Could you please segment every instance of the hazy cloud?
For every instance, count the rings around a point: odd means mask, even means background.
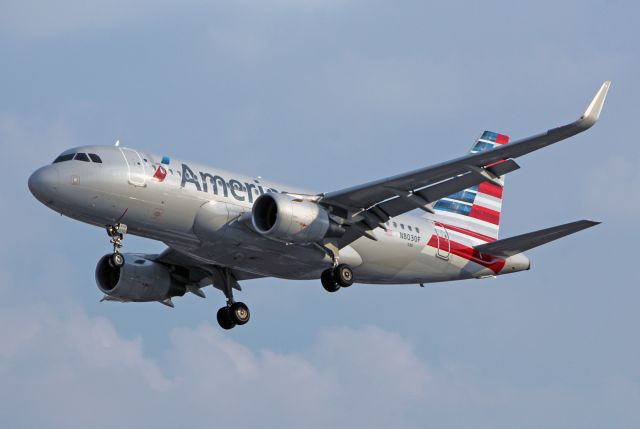
[[[618,379],[607,384],[602,392],[587,390],[580,393],[557,387],[523,390],[493,383],[468,369],[432,366],[419,357],[405,337],[374,327],[349,328],[335,327],[320,331],[309,348],[298,353],[278,353],[270,350],[252,351],[208,324],[193,328],[177,328],[172,331],[170,347],[159,357],[153,358],[144,353],[141,339],[123,339],[106,319],[87,316],[80,310],[58,315],[43,306],[25,306],[11,311],[5,307],[0,315],[0,325],[13,328],[0,330],[0,373],[2,377],[0,419],[13,421],[13,427],[29,427],[45,422],[52,428],[148,426],[167,428],[188,422],[191,426],[232,425],[239,428],[254,427],[303,426],[313,428],[341,425],[356,427],[421,427],[425,424],[447,424],[451,427],[490,427],[496,423],[519,423],[521,427],[534,427],[550,415],[560,416],[579,412],[583,401],[598,400],[604,410],[628,409],[638,397],[638,385]],[[575,415],[571,421],[588,421]]]
[[[50,421],[49,427],[86,427],[87,423],[100,427],[152,424],[158,427],[170,427],[177,421],[194,419],[202,424],[233,424],[237,427],[273,426],[278,422],[288,425],[303,424],[307,427],[324,427],[330,423],[346,422],[384,428],[427,397],[425,391],[441,387],[429,384],[428,370],[406,341],[397,335],[375,328],[334,328],[321,332],[311,349],[301,354],[284,354],[266,350],[255,352],[223,335],[218,328],[206,325],[193,329],[175,329],[171,334],[171,347],[160,360],[143,355],[141,339],[129,340],[121,338],[107,319],[87,317],[81,310],[58,316],[45,308],[21,308],[16,311],[5,310],[0,316],[1,325],[14,327],[0,331],[0,372],[3,376],[2,396],[4,420],[13,415],[17,426],[28,426],[43,420]]]

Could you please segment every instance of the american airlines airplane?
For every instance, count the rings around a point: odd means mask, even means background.
[[[530,269],[530,261],[522,252],[598,224],[594,221],[582,220],[505,239],[498,238],[505,175],[520,167],[513,159],[570,137],[590,128],[599,118],[610,84],[607,80],[601,87],[582,116],[574,122],[509,144],[507,135],[484,131],[476,141],[469,154],[453,160],[333,192],[317,193],[196,163],[118,146],[84,146],[63,151],[52,163],[37,170],[29,177],[28,188],[40,202],[65,216],[106,229],[114,251],[99,259],[94,277],[107,302],[159,302],[173,308],[172,298],[189,292],[204,298],[203,287],[211,285],[223,292],[228,303],[217,311],[217,320],[224,330],[248,323],[251,314],[246,304],[234,300],[233,290],[241,291],[239,281],[271,276],[286,279],[318,279],[329,293],[351,286],[354,282],[372,284],[417,284],[496,276]],[[160,254],[121,253],[124,238],[127,233],[162,241],[169,247]],[[419,209],[421,216],[408,213]]]

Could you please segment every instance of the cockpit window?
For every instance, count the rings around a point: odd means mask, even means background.
[[[53,162],[53,163],[57,163],[72,160],[75,154],[71,153],[69,154],[64,154],[57,157]]]
[[[102,163],[102,161],[100,157],[97,154],[91,153],[89,154],[88,154],[91,160],[95,163]]]
[[[86,162],[90,162],[89,158],[86,153],[77,153],[74,158],[76,160],[78,160]]]

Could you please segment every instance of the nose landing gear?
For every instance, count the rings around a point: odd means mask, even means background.
[[[125,262],[124,256],[119,252],[122,247],[122,242],[127,231],[127,224],[118,223],[114,225],[107,225],[106,230],[109,237],[111,238],[110,243],[113,244],[113,254],[110,256],[109,261],[110,265],[115,268],[119,268],[123,266]]]

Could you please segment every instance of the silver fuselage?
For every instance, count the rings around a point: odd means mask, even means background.
[[[165,165],[166,177],[153,178],[162,156],[114,146],[85,146],[67,151],[99,154],[102,163],[72,160],[48,165],[36,171],[29,180],[29,188],[43,204],[68,217],[101,227],[118,222],[126,223],[129,233],[160,241],[202,263],[228,267],[260,275],[291,279],[316,279],[331,263],[331,259],[318,246],[289,244],[267,238],[257,233],[247,221],[256,198],[265,192],[285,192],[308,195],[312,192],[250,176],[243,175],[196,163],[172,159]],[[377,240],[362,237],[340,251],[340,260],[353,266],[356,282],[388,284],[422,283],[484,277],[529,269],[529,260],[522,254],[511,257],[494,266],[478,263],[453,249],[448,237],[434,227],[434,221],[408,214],[391,218],[386,231],[380,227],[372,231]]]

